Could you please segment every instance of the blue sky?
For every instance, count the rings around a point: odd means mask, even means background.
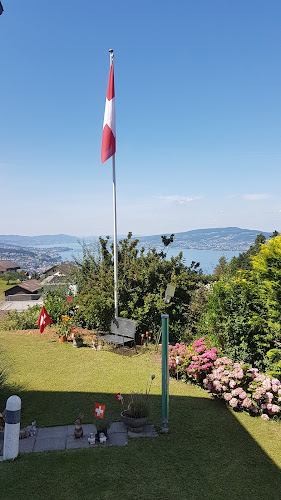
[[[192,0],[167,2],[155,0],[107,2],[51,0],[1,0],[5,11],[0,18],[1,75],[0,82],[0,205],[1,215],[0,234],[24,234],[28,235],[65,233],[79,236],[112,234],[112,182],[111,159],[102,166],[100,156],[103,117],[109,68],[109,48],[114,48],[117,140],[116,156],[118,233],[153,234],[177,232],[200,228],[235,226],[266,231],[281,230],[281,102],[280,98],[281,78],[281,0]]]

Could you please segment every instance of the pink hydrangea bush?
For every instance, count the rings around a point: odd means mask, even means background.
[[[270,418],[275,416],[280,418],[281,406],[281,382],[276,378],[272,378],[268,375],[260,374],[256,368],[251,370],[255,370],[255,376],[253,380],[249,385],[248,390],[251,395],[252,400],[254,405],[258,408],[262,416],[266,415]],[[265,419],[267,417],[262,417]]]
[[[281,382],[277,379],[272,379],[267,375],[259,374],[258,369],[251,367],[243,362],[235,363],[230,359],[226,357],[218,358],[214,363],[214,369],[203,381],[203,386],[214,396],[222,398],[234,409],[247,411],[253,415],[261,414],[265,420],[273,416],[279,416],[281,400]]]
[[[169,367],[171,376],[175,376],[178,370],[179,376],[190,380],[197,383],[202,384],[203,379],[210,373],[214,366],[214,363],[217,358],[217,349],[210,346],[210,341],[205,339],[203,336],[199,340],[195,340],[191,346],[187,347],[183,342],[178,343],[174,346],[169,346]]]

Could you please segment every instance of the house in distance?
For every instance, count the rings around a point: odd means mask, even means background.
[[[42,288],[42,283],[34,279],[30,279],[32,280],[25,281],[14,286],[5,291],[5,301],[17,301],[34,300],[38,300],[40,297],[40,292]]]
[[[20,267],[9,260],[0,260],[0,274],[4,274],[11,271],[12,272],[16,272],[20,269],[21,269]]]

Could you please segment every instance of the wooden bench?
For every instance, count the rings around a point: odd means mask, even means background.
[[[120,317],[117,317],[112,320],[110,329],[111,333],[106,335],[101,338],[108,342],[112,343],[116,345],[123,345],[130,342],[135,344],[135,339],[136,327],[137,323],[136,321]]]

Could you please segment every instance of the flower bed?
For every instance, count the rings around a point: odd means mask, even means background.
[[[187,348],[183,342],[178,343],[174,346],[169,346],[169,369],[172,376],[178,372],[179,376],[181,377],[197,383],[202,384],[204,378],[213,370],[214,362],[217,358],[217,348],[210,348],[210,342],[203,337],[196,341],[190,346]]]
[[[177,373],[180,377],[199,384],[206,389],[215,397],[222,398],[231,407],[236,410],[244,410],[253,416],[260,415],[265,421],[272,417],[280,417],[281,403],[281,382],[276,378],[272,378],[268,375],[260,374],[258,370],[243,362],[237,363],[226,357],[217,358],[217,348],[211,348],[210,342],[202,338],[195,341],[190,347],[186,347],[183,342],[169,347],[169,359],[170,375],[174,377]]]

